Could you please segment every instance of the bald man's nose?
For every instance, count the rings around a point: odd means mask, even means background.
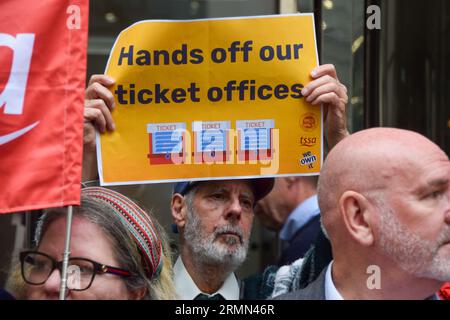
[[[448,204],[446,211],[445,212],[445,221],[449,226],[450,224],[450,200],[447,202],[449,202],[449,206]]]
[[[445,206],[444,211],[445,217],[445,222],[448,224],[450,224],[450,186],[447,190],[445,200]]]

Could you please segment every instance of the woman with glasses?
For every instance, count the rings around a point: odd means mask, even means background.
[[[172,277],[172,264],[170,251],[164,231],[153,217],[149,215],[128,198],[114,191],[104,188],[93,187],[82,189],[81,206],[74,208],[67,286],[68,290],[67,299],[175,299]],[[62,266],[62,256],[64,249],[66,217],[64,209],[50,209],[40,220],[37,227],[35,240],[37,245],[35,249],[22,252],[20,256],[22,278],[25,283],[25,294],[27,299],[55,299],[59,297],[60,278]]]

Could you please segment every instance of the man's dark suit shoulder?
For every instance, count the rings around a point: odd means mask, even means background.
[[[320,215],[316,215],[307,222],[309,223],[306,224],[295,233],[290,242],[287,248],[285,248],[281,254],[278,264],[280,266],[291,264],[299,258],[303,257],[310,248],[314,242],[320,229]]]
[[[311,283],[306,287],[302,289],[284,294],[273,298],[273,300],[325,300],[325,278],[327,267],[321,273],[317,279]]]

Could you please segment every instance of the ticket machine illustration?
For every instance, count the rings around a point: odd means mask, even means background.
[[[180,164],[185,163],[186,157],[186,123],[156,123],[154,124],[147,124],[147,132],[149,135],[149,152],[148,157],[151,165],[168,164]]]
[[[230,122],[226,121],[194,121],[192,126],[194,145],[194,159],[195,163],[226,163],[228,160],[230,155],[229,146],[229,138]]]
[[[236,126],[238,138],[237,145],[237,153],[239,161],[245,161],[268,160],[272,159],[273,155],[273,138],[274,120],[243,120],[241,121],[236,121]]]

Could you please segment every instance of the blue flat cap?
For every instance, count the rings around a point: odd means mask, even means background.
[[[253,179],[248,180],[252,183],[255,198],[255,202],[265,197],[272,189],[274,185],[274,178],[257,178]],[[181,182],[176,183],[173,190],[173,194],[180,194],[184,196],[188,193],[191,188],[201,181],[187,181]],[[176,224],[172,224],[172,233],[178,233],[178,229]]]
[[[272,189],[274,185],[274,178],[257,178],[248,180],[252,183],[255,198],[255,202],[265,197]],[[198,183],[203,181],[187,181],[181,182],[176,183],[173,190],[173,194],[177,193],[183,195],[183,196],[188,193],[190,189]]]

